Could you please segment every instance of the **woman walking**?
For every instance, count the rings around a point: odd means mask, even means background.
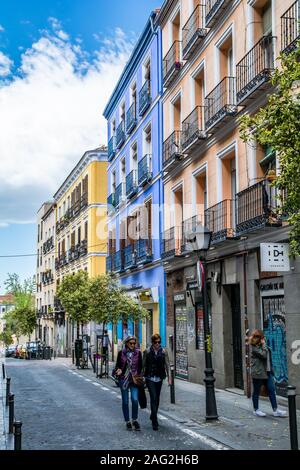
[[[151,410],[151,417],[153,430],[158,430],[158,424],[157,415],[159,404],[161,389],[163,381],[167,376],[170,385],[170,367],[168,354],[166,350],[161,347],[161,338],[159,334],[154,334],[151,339],[152,344],[150,348],[146,349],[143,354],[143,373],[146,380],[146,384],[150,394]]]
[[[136,338],[133,336],[128,336],[125,341],[123,349],[118,353],[115,370],[118,378],[122,396],[122,409],[127,429],[130,430],[134,429],[136,430],[140,430],[140,426],[137,420],[138,418],[138,387],[134,382],[141,375],[142,367],[142,355],[140,350],[136,348]],[[129,410],[129,389],[131,394],[132,410],[132,422],[130,421]]]
[[[274,374],[272,364],[272,357],[270,348],[266,344],[264,334],[260,329],[255,329],[249,339],[251,347],[251,372],[253,384],[253,393],[252,397],[254,410],[253,413],[259,417],[265,417],[266,413],[262,412],[259,408],[259,398],[260,390],[263,384],[267,389],[269,398],[273,411],[273,416],[278,417],[283,417],[287,416],[287,412],[278,409],[277,404],[275,387],[273,378]]]

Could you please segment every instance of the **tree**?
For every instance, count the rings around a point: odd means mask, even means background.
[[[3,331],[0,334],[0,341],[2,341],[6,347],[13,343],[12,332],[9,328],[5,327]]]
[[[146,318],[149,316],[149,312],[125,293],[115,277],[109,274],[94,277],[90,282],[90,305],[89,309],[90,313],[90,317],[98,323],[103,323],[103,325],[110,322],[115,323],[119,320],[123,319],[125,320],[129,319],[136,320]]]
[[[79,325],[87,322],[90,320],[89,301],[90,294],[89,291],[89,282],[88,273],[85,271],[81,270],[74,274],[66,275],[63,279],[57,290],[57,296],[68,315],[77,325],[77,338],[79,338]]]
[[[15,308],[7,313],[5,316],[6,322],[9,327],[11,332],[19,338],[22,335],[30,336],[36,325],[36,314],[34,304],[34,279],[32,278],[25,279],[22,284],[19,277],[16,273],[8,274],[8,277],[4,284],[8,293],[13,294]]]
[[[272,78],[272,83],[276,88],[275,93],[270,95],[267,105],[254,116],[244,115],[240,120],[240,136],[246,142],[250,142],[254,138],[259,144],[272,147],[278,154],[280,170],[273,184],[280,190],[281,209],[291,226],[290,237],[290,246],[291,254],[295,256],[300,254],[300,140],[299,136],[300,130],[300,54],[299,44],[297,49],[288,55],[281,53],[281,69],[276,69]]]

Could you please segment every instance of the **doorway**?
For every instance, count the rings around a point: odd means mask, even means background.
[[[230,286],[231,302],[232,324],[232,335],[233,357],[233,369],[234,387],[241,389],[244,389],[243,371],[242,348],[242,340],[241,317],[240,294],[240,286],[237,284]]]

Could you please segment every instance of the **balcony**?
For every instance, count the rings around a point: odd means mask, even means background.
[[[116,152],[115,153],[116,147],[116,137],[114,136],[112,136],[109,141],[108,144],[108,161],[110,162],[112,161],[114,157]]]
[[[205,99],[205,124],[206,130],[217,128],[224,124],[227,120],[231,118],[237,114],[237,110],[235,90],[235,77],[225,77],[209,94]]]
[[[205,210],[205,225],[212,233],[212,243],[216,243],[221,242],[234,237],[234,201],[227,199]]]
[[[150,80],[146,80],[146,81],[139,92],[139,116],[143,116],[147,109],[150,107],[152,99],[151,98],[151,84]]]
[[[84,239],[80,242],[79,247],[79,253],[81,257],[86,256],[87,254],[87,241],[88,240]]]
[[[165,56],[163,60],[163,79],[164,87],[167,88],[176,77],[179,73],[182,67],[181,56],[181,41],[176,40],[171,47],[168,52]]]
[[[152,155],[145,155],[138,163],[138,182],[139,186],[144,186],[150,182],[153,176],[151,165],[151,161]]]
[[[123,252],[123,250],[119,250],[119,251],[115,253],[114,258],[114,272],[119,273],[123,271],[124,269]]]
[[[188,252],[187,247],[187,234],[192,231],[195,231],[197,226],[201,224],[200,218],[198,216],[194,216],[182,222],[182,229],[181,250],[181,254]]]
[[[125,141],[125,123],[123,119],[118,126],[117,128],[116,135],[116,148],[119,149],[121,148]]]
[[[107,256],[106,259],[106,272],[113,272],[114,270],[114,254]]]
[[[138,185],[137,170],[132,170],[126,177],[126,192],[127,198],[132,198],[138,191]]]
[[[131,244],[124,248],[124,270],[136,268],[136,247],[134,243]]]
[[[181,254],[182,236],[182,231],[181,227],[172,227],[164,232],[162,235],[161,248],[161,259],[164,260],[172,258]]]
[[[80,210],[84,210],[88,205],[88,195],[87,193],[83,193],[80,199]]]
[[[137,247],[137,254],[136,258],[137,260],[137,264],[143,264],[151,262],[153,258],[152,251],[152,243],[151,239],[142,239],[138,240],[136,245]]]
[[[297,43],[300,38],[300,29],[299,25],[300,15],[300,0],[296,0],[291,6],[281,17],[281,48],[283,52],[287,54],[291,52],[297,48]]]
[[[43,243],[43,254],[47,254],[49,252],[54,248],[54,240],[52,235],[51,237],[47,239],[47,241]]]
[[[175,131],[163,142],[163,166],[164,170],[169,170],[175,166],[183,157],[183,154],[181,148],[181,131]]]
[[[202,106],[197,106],[187,118],[183,121],[182,126],[182,151],[188,154],[202,141],[206,139],[207,135],[205,130],[204,119],[204,112],[205,108]]]
[[[254,98],[257,92],[263,92],[269,85],[270,78],[274,68],[274,59],[275,37],[269,36],[263,36],[257,43],[244,57],[236,66],[237,76],[237,104],[245,104]]]
[[[182,37],[183,59],[188,60],[199,46],[205,37],[207,33],[205,25],[205,5],[197,5],[194,11],[184,26],[182,32]]]
[[[263,228],[271,227],[278,227],[282,225],[280,214],[278,213],[279,203],[276,188],[271,187],[269,182],[267,180],[263,180],[238,193],[236,199],[236,235],[239,236],[249,232],[254,232]]]
[[[207,28],[210,28],[214,26],[214,25],[218,20],[221,16],[223,11],[227,6],[230,2],[230,0],[206,0],[206,10],[205,23]]]
[[[130,134],[137,124],[136,109],[136,103],[134,102],[130,107],[127,112],[126,115],[126,133],[129,134]]]
[[[115,208],[118,208],[121,204],[126,202],[125,185],[125,183],[120,183],[117,187],[115,193]]]
[[[45,285],[52,283],[54,281],[54,277],[52,273],[51,269],[49,269],[42,273],[42,284]]]

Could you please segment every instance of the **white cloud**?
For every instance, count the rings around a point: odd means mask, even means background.
[[[1,33],[5,31],[5,29],[0,23],[0,33]]]
[[[63,39],[56,33],[62,31],[58,20],[51,19],[55,33],[44,32],[38,41],[22,55],[19,75],[9,82],[0,82],[0,120],[1,124],[0,143],[0,223],[4,224],[33,222],[36,218],[36,213],[42,202],[52,196],[64,179],[86,150],[94,148],[106,142],[106,122],[102,116],[102,112],[132,49],[132,44],[121,30],[117,30],[114,39],[108,40],[91,58],[78,44],[74,45],[67,39]]]
[[[9,57],[5,55],[0,51],[0,78],[3,77],[9,76],[11,72],[11,68],[13,64],[13,62]]]

